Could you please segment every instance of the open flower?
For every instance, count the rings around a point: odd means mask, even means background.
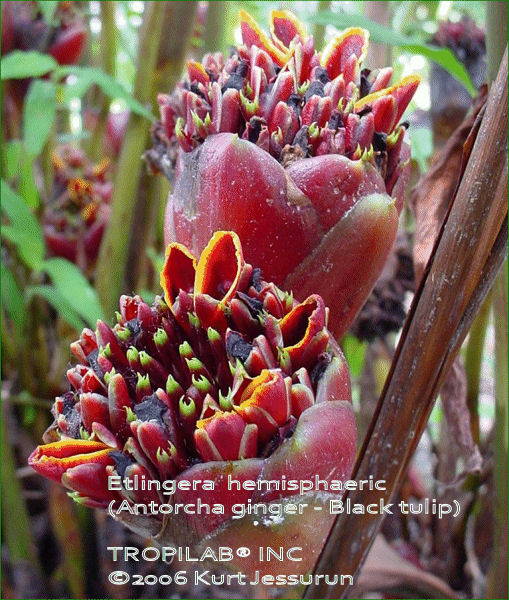
[[[45,207],[43,219],[46,244],[53,254],[63,257],[78,264],[86,271],[96,260],[104,231],[110,215],[110,202],[114,186],[107,178],[109,164],[106,160],[94,166],[81,150],[68,146],[61,146],[53,155],[54,181],[50,199]]]
[[[76,500],[92,507],[152,502],[156,505],[201,502],[219,503],[225,508],[223,514],[187,514],[164,523],[160,511],[144,516],[121,518],[137,531],[152,535],[161,534],[166,541],[196,543],[205,535],[211,535],[233,517],[232,506],[256,501],[269,502],[300,493],[299,489],[261,490],[228,486],[228,475],[240,482],[264,480],[343,480],[349,477],[356,450],[356,427],[350,400],[350,381],[344,358],[326,328],[327,312],[321,296],[313,295],[301,303],[262,279],[260,271],[245,262],[237,234],[217,231],[197,261],[185,247],[176,243],[168,247],[161,279],[164,294],[150,307],[139,297],[122,297],[114,328],[99,320],[95,333],[87,328],[70,348],[79,362],[66,373],[72,389],[54,402],[55,422],[44,438],[49,442],[35,449],[28,461],[37,472],[68,487]],[[142,481],[213,481],[212,490],[176,486],[171,499]],[[123,484],[115,489],[107,484],[110,476],[120,476]]]
[[[285,289],[298,289],[303,296],[319,292],[331,309],[330,330],[338,336],[345,331],[376,281],[393,242],[409,176],[409,147],[405,140],[405,125],[399,122],[419,83],[414,75],[390,86],[391,67],[373,72],[360,68],[368,47],[368,32],[356,27],[345,30],[319,53],[315,50],[314,41],[294,15],[286,11],[272,11],[270,36],[264,33],[247,13],[241,12],[242,43],[226,58],[219,53],[205,55],[202,62],[188,61],[187,76],[171,95],[159,94],[161,122],[154,130],[155,146],[146,157],[168,176],[172,175],[170,166],[175,165],[175,188],[168,201],[165,229],[167,243],[177,240],[199,253],[215,229],[235,229],[241,240],[248,260],[262,268],[266,277]]]

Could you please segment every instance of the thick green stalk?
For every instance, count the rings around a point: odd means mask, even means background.
[[[180,79],[190,45],[196,11],[196,2],[165,2],[163,34],[159,48],[156,70],[153,77],[152,100],[154,112],[158,110],[156,99],[159,91],[165,92],[172,90],[176,83]],[[126,288],[130,290],[134,289],[138,291],[148,283],[147,274],[147,260],[146,249],[153,241],[157,234],[154,230],[158,211],[166,205],[167,191],[167,186],[162,184],[162,178],[147,175],[139,191],[136,205],[134,212],[137,227],[133,229],[129,247],[129,270],[126,274]],[[223,5],[222,1],[214,4]]]
[[[84,571],[85,560],[82,536],[76,516],[75,503],[68,497],[66,488],[51,482],[48,496],[49,512],[52,524],[52,530],[62,550],[62,570],[73,598],[85,598],[85,589],[86,579]]]
[[[111,220],[101,247],[97,268],[96,286],[105,314],[113,314],[121,294],[131,232],[132,219],[141,172],[143,165],[141,157],[146,146],[150,123],[145,117],[131,113],[119,161],[114,186]],[[141,31],[136,78],[134,84],[134,97],[143,104],[149,103],[152,95],[152,83],[160,42],[164,19],[165,2],[147,2],[145,6],[144,18]]]
[[[160,43],[157,61],[157,69],[153,81],[153,91],[167,93],[171,92],[181,76],[191,42],[197,7],[197,3],[192,1],[181,1],[179,2],[164,2],[165,8],[163,16],[164,25],[163,29],[164,33]],[[156,94],[154,93],[152,102],[156,103]],[[213,4],[223,4],[221,1]]]
[[[141,226],[137,228],[136,235],[132,238],[129,253],[129,263],[130,267],[126,275],[126,284],[128,288],[139,292],[150,287],[150,275],[148,267],[148,258],[146,252],[147,247],[153,242],[155,225],[157,218],[157,214],[161,205],[166,203],[166,198],[162,196],[162,187],[163,177],[147,174],[143,176],[141,189],[143,193],[139,196],[135,216],[136,220]]]
[[[507,579],[508,525],[508,476],[507,472],[508,450],[507,438],[508,434],[508,301],[507,293],[508,276],[507,261],[495,284],[493,294],[493,308],[495,332],[495,417],[492,450],[494,470],[493,474],[494,492],[493,554],[487,581],[486,598],[500,598],[507,597],[508,591]],[[488,81],[490,85],[495,79],[504,51],[507,52],[508,23],[508,7],[506,2],[487,2],[486,6],[488,73]]]
[[[117,36],[117,30],[115,20],[116,1],[100,2],[101,18],[101,35],[100,39],[101,47],[101,64],[103,71],[112,76],[115,76],[116,64]],[[90,143],[90,157],[98,163],[102,155],[102,147],[110,106],[110,100],[105,94],[101,93],[102,103],[96,127],[94,129]]]
[[[496,77],[501,60],[507,43],[508,35],[508,6],[506,2],[493,1],[485,3],[486,9],[486,15],[487,35],[486,42],[488,61],[487,68],[488,82],[492,82]]]
[[[506,263],[494,286],[493,299],[493,310],[495,326],[495,419],[493,443],[494,485],[494,496],[493,501],[495,526],[494,527],[493,553],[488,580],[487,598],[502,598],[508,596],[507,575],[507,566],[508,544],[507,536],[508,526],[508,473],[507,469],[508,457],[508,306],[508,272]]]
[[[479,445],[479,422],[478,403],[482,363],[487,326],[488,325],[491,305],[491,296],[489,296],[483,305],[470,331],[465,356],[465,369],[467,377],[467,403],[470,414],[472,435],[474,442]]]
[[[366,65],[371,69],[383,68],[387,65],[391,64],[391,45],[370,41],[366,61]],[[386,0],[377,0],[364,3],[365,16],[370,19],[387,27],[391,27],[390,19],[391,13],[391,3]]]
[[[318,51],[323,47],[325,39],[325,35],[326,25],[319,23],[317,23],[314,28],[313,35],[315,42],[315,47]],[[330,11],[331,5],[331,0],[319,0],[317,7],[317,13],[326,12]]]
[[[227,2],[209,2],[208,5],[205,26],[205,30],[203,34],[203,45],[200,49],[199,54],[203,55],[210,52],[224,51],[223,45],[225,41],[224,37],[227,21],[227,17],[229,13]]]
[[[8,549],[10,558],[14,564],[21,561],[28,561],[38,569],[38,563],[30,528],[30,522],[20,484],[16,474],[16,467],[15,458],[8,433],[8,429],[6,409],[3,408],[1,422],[1,486],[2,514],[8,518],[3,519],[2,536]]]

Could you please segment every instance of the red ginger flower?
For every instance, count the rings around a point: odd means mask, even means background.
[[[61,146],[53,155],[54,179],[51,197],[44,210],[44,231],[46,244],[53,254],[63,257],[78,264],[86,271],[96,260],[104,231],[110,216],[110,202],[113,191],[113,184],[106,178],[110,163],[106,160],[94,166],[81,150],[68,146]]]
[[[165,231],[167,243],[178,240],[199,253],[215,229],[233,229],[239,234],[248,260],[261,267],[266,277],[285,289],[298,289],[303,296],[318,291],[331,309],[330,330],[339,336],[347,329],[378,277],[394,240],[409,173],[409,149],[400,119],[419,83],[418,77],[409,77],[390,87],[391,67],[374,72],[360,68],[368,47],[368,31],[351,27],[332,40],[321,53],[315,52],[314,41],[292,13],[285,11],[272,11],[270,38],[245,11],[240,14],[243,44],[235,48],[230,57],[208,53],[201,62],[187,62],[187,78],[179,83],[172,95],[159,95],[161,122],[154,130],[155,148],[147,153],[148,159],[170,177],[172,164],[176,165],[176,185],[167,205]]]
[[[77,63],[85,46],[87,35],[87,27],[82,14],[77,10],[74,2],[59,2],[51,25],[46,23],[37,1],[2,1],[2,33],[1,37],[2,47],[2,56],[16,49],[28,51],[35,50],[52,55],[59,64],[73,64]]]
[[[116,325],[112,328],[99,320],[95,333],[87,328],[70,348],[79,362],[66,373],[72,389],[54,402],[55,423],[44,438],[50,442],[35,449],[28,461],[37,472],[68,487],[76,500],[93,507],[119,506],[122,501],[161,504],[169,500],[154,489],[129,489],[125,481],[214,481],[214,491],[176,490],[170,502],[212,502],[224,504],[225,514],[195,515],[169,521],[164,538],[193,544],[231,518],[233,504],[272,500],[299,493],[295,491],[259,491],[227,488],[227,475],[241,481],[300,479],[344,480],[349,476],[356,451],[356,427],[350,400],[350,382],[344,358],[326,328],[327,311],[320,296],[312,295],[302,304],[261,278],[260,271],[245,263],[239,239],[235,233],[216,232],[197,262],[184,245],[170,244],[161,276],[164,298],[158,297],[151,308],[138,297],[122,296]],[[156,510],[155,516],[137,517],[128,524],[137,531],[155,535],[162,526],[162,517]],[[124,482],[121,491],[108,489],[108,476],[120,475]]]

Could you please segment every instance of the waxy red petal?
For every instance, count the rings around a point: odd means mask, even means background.
[[[280,322],[280,327],[283,338],[284,349],[288,354],[292,362],[292,367],[295,369],[315,363],[317,358],[326,348],[329,339],[326,330],[323,336],[318,335],[325,330],[326,320],[325,306],[322,297],[313,294],[303,302],[294,307]],[[310,345],[313,352],[308,352]],[[318,345],[314,342],[318,341]]]
[[[279,49],[259,27],[255,20],[245,11],[241,9],[240,13],[241,33],[243,42],[249,48],[254,45],[264,50],[274,61],[277,65],[282,66],[288,60],[289,54]]]
[[[186,61],[186,69],[189,75],[190,81],[196,81],[206,86],[210,83],[210,78],[206,70],[202,64],[193,60]]]
[[[245,263],[239,238],[234,232],[217,231],[213,236],[201,255],[196,270],[195,285],[194,290],[195,294],[206,294],[226,305],[235,294],[244,276]]]
[[[393,127],[398,123],[409,103],[416,91],[421,79],[418,75],[412,75],[404,78],[397,84],[388,88],[383,89],[366,96],[355,103],[355,111],[359,112],[367,106],[372,106],[374,111],[377,102],[388,96],[393,97],[396,105],[396,114]]]
[[[258,437],[256,425],[246,424],[241,416],[233,412],[218,413],[211,417],[197,422],[194,436],[197,449],[204,461],[225,460],[237,460],[241,458],[251,458],[256,456],[258,448],[257,441]]]
[[[321,66],[327,69],[330,79],[333,79],[344,72],[346,65],[353,54],[356,58],[358,63],[362,62],[366,55],[369,39],[369,31],[356,27],[352,27],[345,30],[338,36],[332,40],[321,53],[320,62]],[[345,78],[346,82],[350,80]]]
[[[97,502],[108,502],[119,498],[117,493],[108,489],[108,479],[105,464],[87,462],[68,469],[62,476],[61,483],[68,488],[79,493],[81,495],[92,499]]]
[[[270,17],[270,30],[272,38],[278,40],[284,47],[288,48],[293,40],[298,37],[300,42],[304,42],[307,38],[306,30],[304,26],[291,11],[281,10],[272,10]]]
[[[184,245],[175,242],[167,246],[165,256],[165,262],[161,274],[161,285],[164,291],[165,299],[169,307],[171,308],[178,296],[180,290],[190,293],[193,291],[195,278],[196,266],[196,260],[194,257]]]
[[[104,465],[109,464],[113,464],[113,460],[108,456],[113,449],[105,444],[98,442],[83,440],[69,440],[55,442],[37,447],[32,453],[28,459],[28,463],[35,470],[42,475],[60,484],[62,475],[65,471],[80,464],[97,463]]]
[[[252,381],[243,392],[240,401],[240,406],[234,407],[236,411],[246,422],[256,424],[258,428],[258,433],[261,445],[265,443],[276,433],[279,426],[287,422],[290,416],[291,406],[289,392],[282,372],[274,370],[263,370],[261,374]]]
[[[83,424],[90,434],[92,431],[92,424],[95,422],[101,423],[106,427],[110,427],[110,420],[108,402],[108,398],[96,393],[82,393],[80,396],[80,401],[79,403]]]

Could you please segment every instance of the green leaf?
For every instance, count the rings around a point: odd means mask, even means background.
[[[74,133],[66,133],[57,135],[56,140],[57,144],[69,144],[71,143],[89,139],[92,136],[90,131],[85,130],[80,132]]]
[[[42,14],[45,22],[49,25],[53,24],[55,12],[58,6],[59,2],[54,0],[45,0],[43,1],[38,1],[37,3]]]
[[[431,129],[426,127],[418,127],[410,130],[410,136],[412,151],[412,157],[417,163],[422,174],[428,170],[428,163],[433,153],[433,138]]]
[[[41,265],[41,269],[49,275],[56,288],[72,309],[90,325],[95,326],[97,319],[103,319],[102,309],[95,291],[76,265],[62,258],[52,258],[47,260]]]
[[[19,179],[18,189],[19,195],[21,195],[27,205],[31,208],[36,209],[40,203],[39,195],[33,171],[34,167],[34,157],[30,157],[23,149],[21,169]]]
[[[151,261],[154,269],[157,272],[161,272],[163,269],[165,259],[164,254],[160,254],[150,245],[146,250],[146,254]]]
[[[82,94],[87,90],[90,85],[95,84],[99,86],[103,93],[112,99],[122,99],[131,111],[146,118],[151,121],[155,121],[154,115],[128,92],[125,87],[113,78],[99,69],[91,67],[69,66],[62,66],[57,70],[56,75],[60,77],[68,75],[73,75],[77,77],[79,81],[75,84],[77,87],[77,91]]]
[[[27,52],[16,50],[1,59],[1,80],[14,79],[20,79],[32,77],[39,77],[48,73],[56,68],[58,64],[52,56],[34,51]]]
[[[27,266],[34,270],[38,270],[44,257],[45,249],[43,234],[40,226],[37,220],[21,197],[15,193],[9,185],[2,179],[1,184],[2,210],[9,220],[11,224],[2,226],[2,234],[14,244],[17,246],[17,250],[20,257]]]
[[[5,175],[6,179],[12,179],[18,175],[22,167],[23,146],[21,140],[11,140],[3,144],[3,157],[5,169]]]
[[[30,156],[34,157],[40,154],[48,138],[56,117],[56,86],[52,81],[38,80],[34,80],[30,86],[24,105],[23,118],[24,143],[27,152]]]
[[[37,296],[41,297],[51,304],[54,308],[65,321],[79,332],[85,327],[85,323],[76,313],[56,287],[49,285],[40,285],[36,286],[30,286],[25,289],[25,297],[28,302],[33,296]]]
[[[366,349],[368,344],[365,342],[359,340],[354,336],[350,334],[346,334],[343,338],[341,345],[351,373],[355,377],[359,377],[362,371]]]
[[[2,301],[9,315],[15,324],[19,335],[22,334],[26,321],[25,305],[23,296],[11,271],[3,265],[1,265],[1,295]]]
[[[412,53],[419,54],[433,61],[441,66],[464,86],[471,95],[475,96],[477,92],[468,73],[463,65],[448,48],[438,48],[426,44],[417,38],[407,36],[357,14],[325,12],[320,12],[308,17],[308,21],[334,26],[339,29],[354,26],[361,27],[370,31],[370,40],[393,46],[397,46]]]

